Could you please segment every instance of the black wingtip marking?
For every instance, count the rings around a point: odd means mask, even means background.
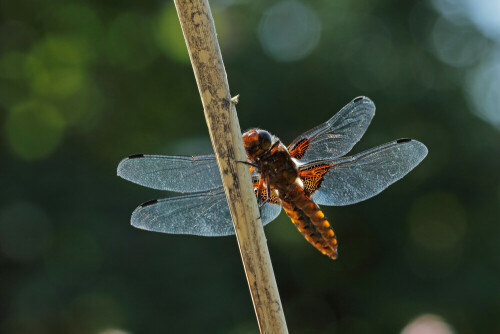
[[[155,204],[156,203],[158,203],[158,200],[151,200],[149,201],[148,201],[140,205],[142,207],[144,207]]]
[[[366,97],[362,96],[358,96],[360,97],[356,97],[353,101],[354,102],[358,102],[364,99]]]
[[[140,158],[144,157],[144,154],[135,154],[128,156],[129,159]]]
[[[398,139],[397,141],[398,145],[399,143],[403,143],[412,141],[412,139],[408,138],[401,138],[403,139]]]

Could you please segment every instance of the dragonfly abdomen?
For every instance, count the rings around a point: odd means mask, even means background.
[[[333,259],[337,259],[337,240],[333,229],[322,211],[315,202],[311,200],[307,194],[298,186],[291,191],[295,195],[287,198],[281,198],[282,204],[285,211],[292,221],[308,242],[309,242],[322,253]]]

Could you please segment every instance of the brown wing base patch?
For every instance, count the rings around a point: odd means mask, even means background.
[[[290,146],[287,148],[289,151],[290,156],[299,160],[303,157],[309,147],[310,142],[308,138],[305,138],[300,141],[292,148]]]
[[[324,176],[333,165],[329,164],[319,164],[321,165],[316,165],[300,170],[299,175],[302,180],[304,187],[304,191],[309,195],[315,192],[321,185]]]

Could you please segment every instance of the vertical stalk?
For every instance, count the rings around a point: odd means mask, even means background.
[[[261,333],[287,333],[287,328],[262,225],[252,185],[248,166],[236,162],[246,160],[242,137],[235,106],[231,99],[227,78],[217,38],[212,14],[207,0],[174,0],[202,101],[211,139],[221,174],[233,222],[244,267]]]

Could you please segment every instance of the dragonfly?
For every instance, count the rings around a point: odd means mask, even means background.
[[[306,240],[323,254],[334,260],[338,255],[337,238],[332,226],[319,206],[344,206],[360,202],[375,196],[408,173],[426,157],[428,151],[425,145],[416,140],[407,138],[395,140],[351,156],[345,156],[363,136],[375,113],[375,105],[369,98],[361,96],[354,99],[326,122],[300,135],[287,147],[275,136],[262,129],[251,129],[243,134],[243,139],[249,168],[263,226],[277,218],[282,208]],[[134,210],[131,217],[131,225],[145,230],[173,234],[184,234],[204,236],[226,236],[235,234],[215,154],[183,156],[134,154],[122,160],[118,165],[117,174],[124,179],[149,188],[182,193],[182,195],[145,202]]]

